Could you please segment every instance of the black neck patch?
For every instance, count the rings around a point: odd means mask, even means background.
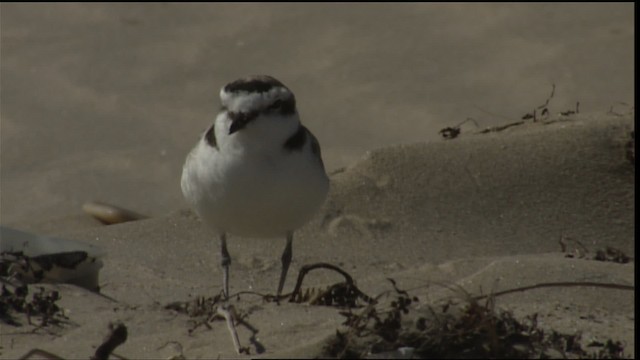
[[[215,123],[210,127],[205,134],[205,139],[208,145],[212,147],[218,149],[217,142],[215,135]]]
[[[224,91],[230,93],[234,93],[243,91],[253,93],[260,93],[267,92],[275,87],[279,87],[286,88],[281,82],[272,77],[264,75],[260,75],[256,76],[252,76],[236,80],[228,84],[224,87]]]
[[[300,125],[297,130],[293,135],[288,138],[284,144],[284,148],[289,151],[301,151],[304,146],[307,140],[307,134],[308,130],[302,125]]]
[[[229,130],[229,134],[234,133],[246,127],[246,125],[257,118],[260,112],[253,111],[248,113],[238,112],[227,112],[228,117],[232,120],[232,123]]]
[[[295,98],[292,94],[291,96],[284,99],[278,99],[264,110],[265,113],[278,113],[282,115],[293,115],[296,111],[296,103]]]

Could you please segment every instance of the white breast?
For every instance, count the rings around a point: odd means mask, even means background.
[[[309,142],[301,150],[287,151],[279,145],[261,148],[248,148],[240,142],[228,141],[220,151],[200,141],[188,156],[183,171],[181,185],[186,199],[196,210],[204,222],[219,232],[228,232],[239,236],[262,237],[272,237],[281,236],[302,226],[311,218],[321,205],[325,198],[329,187],[329,181],[322,165],[311,151]]]

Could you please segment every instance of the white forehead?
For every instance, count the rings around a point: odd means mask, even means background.
[[[267,107],[273,103],[276,99],[286,99],[292,96],[287,88],[279,86],[276,86],[265,92],[252,92],[246,91],[226,92],[224,86],[220,91],[220,97],[222,105],[230,111],[243,111],[243,112],[262,109]]]

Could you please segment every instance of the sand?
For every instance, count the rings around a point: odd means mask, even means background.
[[[103,340],[109,322],[122,321],[128,328],[128,340],[114,352],[127,358],[168,358],[182,352],[186,358],[238,358],[224,321],[216,320],[191,332],[190,316],[164,308],[169,303],[216,295],[222,287],[216,240],[182,200],[177,181],[184,156],[215,110],[216,86],[246,72],[268,72],[294,84],[305,122],[318,136],[331,177],[330,197],[312,221],[295,234],[293,261],[284,291],[291,291],[300,267],[321,261],[339,266],[350,274],[364,293],[373,296],[391,289],[388,277],[417,297],[422,308],[453,295],[440,284],[458,284],[474,296],[545,283],[590,282],[634,286],[635,260],[625,264],[592,260],[598,250],[612,247],[634,257],[635,168],[626,156],[634,117],[631,106],[616,103],[633,99],[633,52],[625,51],[634,23],[625,5],[575,8],[577,18],[601,32],[591,38],[607,53],[570,69],[552,67],[548,61],[568,56],[560,45],[583,38],[572,28],[559,40],[539,23],[525,42],[511,20],[536,18],[560,29],[554,14],[563,8],[532,6],[479,7],[475,12],[461,7],[438,8],[369,6],[369,17],[361,17],[355,4],[338,14],[328,5],[186,6],[69,6],[2,4],[1,224],[96,245],[107,251],[100,277],[101,295],[70,284],[47,284],[45,288],[59,290],[68,323],[32,332],[23,315],[16,316],[24,326],[1,325],[0,358],[13,359],[37,347],[67,358],[87,358]],[[537,313],[542,328],[581,334],[584,342],[620,340],[630,356],[635,350],[634,290],[596,286],[540,287],[496,297],[496,306],[522,318]],[[258,333],[239,327],[240,343],[250,348],[251,357],[314,357],[344,321],[339,308],[282,302],[280,306],[248,293],[231,301]],[[508,45],[526,48],[530,63],[508,66],[515,61],[504,54],[480,61],[474,72],[495,79],[488,94],[489,80],[458,69],[475,66],[451,55],[452,63],[436,57],[440,74],[456,74],[448,80],[428,69],[432,64],[406,64],[392,55],[374,57],[378,45],[387,55],[404,49],[423,60],[429,51],[400,35],[418,31],[419,13],[435,22],[430,31],[444,25],[459,47],[491,43],[489,53]],[[280,269],[279,257],[286,241],[230,237],[231,291],[275,292]],[[92,199],[105,201],[151,216],[144,220],[105,226],[81,211],[81,204]],[[550,103],[551,116],[501,131],[475,134],[484,127],[514,122],[548,98],[551,81],[559,88]],[[389,11],[407,18],[402,34],[383,31],[374,39],[366,35],[377,21],[386,21]],[[282,50],[295,55],[279,66],[275,58],[258,67],[253,60],[224,53],[224,46],[236,46],[236,54],[256,54],[259,58]],[[465,123],[460,136],[451,140],[439,139],[438,130],[461,122],[469,115],[480,121],[479,128]],[[320,270],[308,276],[304,287],[326,287],[341,280],[337,274]],[[304,39],[323,27],[322,19],[333,19],[334,28],[321,33],[312,49]],[[288,29],[315,10],[303,33],[293,34]],[[472,103],[501,114],[472,113]],[[427,36],[440,51],[449,52],[433,33]],[[580,114],[557,115],[573,107],[581,100]],[[202,34],[217,47],[190,40]],[[480,9],[493,16],[471,23]],[[284,48],[285,42],[301,44],[296,53]],[[449,20],[469,27],[455,32]],[[568,59],[581,59],[579,50]],[[433,89],[419,95],[425,85]]]
[[[620,264],[589,259],[597,250],[610,246],[634,254],[634,168],[625,156],[625,143],[633,121],[628,117],[579,115],[549,124],[528,124],[493,134],[464,136],[447,142],[413,144],[375,150],[349,168],[333,175],[329,199],[314,220],[296,234],[292,275],[303,265],[321,261],[336,264],[352,275],[361,290],[372,296],[390,288],[387,277],[395,279],[402,288],[422,287],[412,292],[426,304],[451,295],[436,283],[458,284],[474,295],[551,282],[594,282],[634,285],[634,263]],[[220,290],[220,272],[216,258],[216,242],[192,212],[186,209],[158,218],[64,233],[64,237],[99,245],[109,252],[101,276],[101,292],[113,301],[72,285],[57,285],[72,323],[54,334],[3,335],[6,358],[17,356],[36,346],[70,357],[86,357],[104,335],[109,321],[123,321],[129,329],[129,339],[116,352],[131,358],[165,356],[170,350],[157,348],[170,341],[179,341],[187,358],[233,357],[236,353],[223,321],[212,322],[212,330],[198,329],[190,336],[187,316],[162,308],[169,303],[217,294]],[[634,348],[634,294],[631,290],[568,286],[533,290],[497,297],[497,304],[523,317],[537,312],[545,327],[571,333],[581,331],[586,339],[616,339],[622,341],[631,354]],[[257,338],[266,356],[314,356],[310,351],[335,332],[343,320],[337,308],[284,303],[279,306],[246,294],[232,303],[237,309],[251,313],[246,319],[259,331]],[[273,294],[279,269],[278,256],[285,241],[230,238],[230,250],[234,260],[231,275],[232,293],[243,289]],[[320,271],[310,276],[305,286],[327,286],[339,280],[336,274]],[[579,246],[571,242],[564,254],[559,243],[561,235],[581,242],[589,252],[584,258],[565,256]],[[248,344],[250,332],[240,331],[241,343]],[[287,287],[293,287],[294,276],[290,276]],[[10,334],[19,330],[3,328]]]

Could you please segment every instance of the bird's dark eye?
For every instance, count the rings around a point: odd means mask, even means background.
[[[282,100],[278,100],[269,106],[270,111],[271,110],[276,110],[281,108],[283,104]]]

